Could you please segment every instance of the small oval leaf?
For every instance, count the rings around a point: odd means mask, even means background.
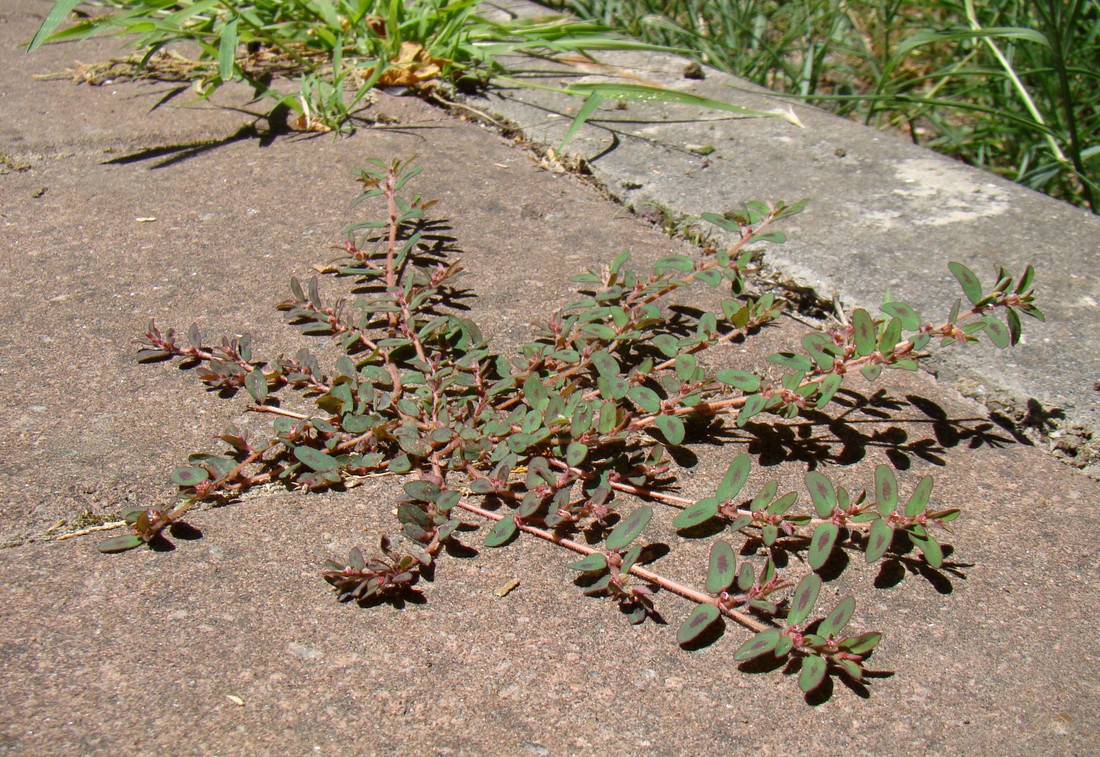
[[[195,467],[189,467],[187,468],[178,468],[173,470],[170,475],[171,480],[180,487],[190,487],[206,481],[209,477],[208,471],[203,468]]]
[[[833,549],[840,529],[836,523],[829,522],[819,524],[812,536],[808,556],[808,564],[814,570],[820,569],[827,561]]]
[[[913,492],[905,507],[905,515],[908,517],[915,517],[924,511],[929,501],[934,482],[932,476],[925,476],[921,480]]]
[[[860,655],[865,655],[871,651],[876,647],[883,637],[882,632],[868,632],[854,637],[850,637],[841,641],[838,646],[841,650]]]
[[[829,479],[817,470],[807,472],[805,478],[817,515],[822,518],[829,517],[836,505],[836,493],[835,488]]]
[[[496,547],[504,545],[514,538],[518,530],[517,526],[512,516],[509,516],[497,522],[486,537],[484,544],[487,547]]]
[[[715,498],[711,497],[699,501],[678,514],[672,523],[674,527],[681,530],[692,528],[716,516],[718,512],[719,501]]]
[[[761,379],[757,376],[748,372],[731,369],[718,370],[714,377],[720,382],[746,392],[753,392],[759,389],[761,385]]]
[[[876,505],[880,514],[885,516],[896,509],[898,500],[897,480],[891,467],[884,465],[880,465],[876,467],[875,476]]]
[[[601,553],[595,553],[589,555],[582,559],[569,564],[566,567],[570,569],[585,572],[593,572],[607,569],[607,561],[605,555]]]
[[[873,563],[883,556],[893,541],[893,529],[884,520],[876,519],[871,525],[868,536],[865,556],[868,563]]]
[[[951,262],[948,265],[949,269],[961,286],[966,296],[972,304],[977,304],[982,298],[982,289],[980,281],[973,271],[961,263]]]
[[[929,565],[934,568],[941,568],[943,561],[943,554],[942,549],[938,542],[930,534],[924,537],[918,536],[910,532],[910,538],[916,546],[920,549]]]
[[[799,686],[802,691],[807,693],[818,687],[824,680],[827,668],[826,661],[821,657],[817,655],[809,655],[803,659],[801,671],[799,677]]]
[[[97,547],[98,551],[105,553],[116,553],[132,549],[143,544],[143,540],[138,535],[131,534],[111,538],[101,543]]]
[[[737,561],[735,552],[729,543],[720,540],[713,543],[710,553],[708,570],[705,587],[707,592],[711,594],[717,594],[729,588],[736,576]]]
[[[821,577],[812,572],[801,580],[790,600],[790,608],[786,620],[789,625],[799,625],[807,618],[817,599],[822,583]]]
[[[432,482],[424,480],[416,480],[405,483],[403,488],[407,495],[415,501],[420,502],[435,502],[441,492],[440,487]]]
[[[773,651],[777,646],[780,636],[780,630],[772,628],[759,633],[747,641],[736,650],[734,657],[739,661],[744,661],[752,659]]]
[[[246,389],[253,399],[258,403],[262,403],[268,395],[268,385],[267,380],[261,369],[255,368],[246,375],[245,380],[245,385]]]
[[[709,604],[698,604],[679,629],[677,633],[677,643],[683,645],[693,641],[720,617],[720,612],[716,606]]]
[[[566,461],[569,466],[575,467],[581,464],[587,455],[588,450],[587,446],[579,442],[571,442],[568,446],[566,452]]]
[[[852,322],[857,354],[863,356],[872,354],[877,346],[877,336],[875,324],[869,313],[863,309],[856,309],[852,315]]]
[[[884,313],[896,317],[901,321],[903,328],[907,331],[917,331],[920,327],[920,321],[918,313],[908,304],[901,302],[890,302],[882,305],[880,309]]]
[[[654,513],[651,506],[644,506],[630,513],[623,520],[607,537],[606,547],[610,550],[626,548],[641,532],[648,523]]]
[[[721,503],[736,497],[743,487],[749,475],[752,465],[751,457],[747,454],[740,454],[729,465],[723,479],[716,492],[716,497]]]
[[[824,637],[836,637],[850,621],[855,609],[855,601],[853,597],[845,596],[835,608],[818,627],[817,633]]]
[[[335,459],[323,452],[315,448],[302,445],[294,447],[294,454],[297,459],[315,471],[320,472],[325,472],[335,470],[339,468],[339,462]]]
[[[678,445],[682,443],[685,437],[685,426],[683,420],[677,416],[661,415],[656,418],[655,422],[658,428],[663,434],[667,442],[672,445]]]

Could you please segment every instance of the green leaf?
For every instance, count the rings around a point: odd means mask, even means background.
[[[982,298],[982,289],[980,281],[973,271],[961,263],[951,262],[948,265],[949,269],[958,281],[964,293],[972,304],[977,304]]]
[[[846,627],[854,613],[855,607],[855,599],[851,596],[845,596],[825,619],[817,629],[817,633],[824,637],[836,637]]]
[[[821,657],[817,655],[810,655],[803,658],[801,670],[799,677],[799,687],[803,692],[807,693],[818,687],[823,681],[826,675],[827,665],[826,661]]]
[[[779,535],[779,530],[777,526],[773,524],[766,524],[761,530],[762,539],[765,545],[769,547],[773,546],[777,540]]]
[[[767,361],[796,371],[807,372],[813,368],[813,363],[807,358],[803,356],[788,352],[770,354],[767,358]]]
[[[80,0],[54,0],[53,6],[27,46],[27,53],[34,51],[45,42],[48,38],[80,2]]]
[[[294,447],[294,454],[297,459],[315,471],[322,472],[337,470],[340,466],[339,462],[325,453],[315,448],[303,445]]]
[[[815,402],[815,408],[822,408],[829,404],[843,383],[843,375],[834,373],[825,377],[820,383],[818,387],[819,394]]]
[[[568,446],[566,452],[566,461],[569,466],[575,467],[581,464],[587,455],[588,450],[587,446],[579,442],[571,442]]]
[[[718,381],[729,386],[732,386],[745,392],[753,392],[759,389],[761,385],[761,381],[759,377],[751,373],[732,369],[724,369],[719,371],[714,375]]]
[[[876,505],[879,512],[883,517],[896,509],[898,501],[898,490],[896,478],[892,469],[885,465],[876,466],[875,477]]]
[[[801,342],[805,350],[813,359],[820,369],[827,370],[834,365],[834,350],[835,346],[830,336],[820,332],[813,332],[803,336]]]
[[[763,395],[754,394],[747,396],[744,404],[739,411],[736,417],[736,422],[739,427],[744,427],[751,418],[763,411],[768,401]]]
[[[116,553],[132,549],[144,543],[141,537],[134,534],[117,536],[100,543],[97,547],[98,551],[105,553]]]
[[[925,476],[921,480],[913,492],[905,507],[905,515],[908,517],[914,517],[923,512],[929,501],[934,482],[932,476]]]
[[[683,645],[692,641],[700,635],[720,617],[720,611],[716,606],[709,604],[698,604],[679,629],[677,633],[677,643]]]
[[[1022,335],[1022,324],[1019,315],[1015,309],[1009,308],[1006,311],[1006,318],[1008,323],[1010,338],[1010,344],[1014,346],[1018,344]]]
[[[849,652],[853,654],[864,655],[870,652],[876,647],[883,637],[882,632],[868,632],[857,636],[844,639],[837,645],[841,650]]]
[[[642,410],[648,413],[659,413],[661,406],[661,401],[659,396],[656,392],[649,388],[644,386],[632,386],[627,393],[630,399],[634,401]]]
[[[1003,322],[992,316],[983,316],[981,321],[985,331],[991,342],[997,347],[1001,349],[1007,348],[1012,342],[1012,336],[1010,331]]]
[[[648,505],[635,510],[625,517],[608,536],[606,542],[607,549],[612,550],[625,548],[639,535],[652,517],[653,509]]]
[[[602,434],[608,434],[612,432],[618,423],[618,410],[615,402],[603,402],[601,405],[598,420],[598,431]]]
[[[205,468],[192,467],[186,468],[176,468],[170,474],[170,479],[179,486],[184,487],[190,487],[195,486],[205,481],[209,478],[209,473]]]
[[[591,355],[590,360],[600,376],[607,377],[611,377],[618,376],[621,371],[618,361],[610,354],[604,350],[600,350]]]
[[[669,444],[674,446],[682,443],[685,437],[685,426],[683,420],[677,416],[666,415],[656,416],[655,423]]]
[[[767,506],[767,513],[774,515],[783,515],[796,501],[798,497],[798,492],[788,492]]]
[[[901,320],[895,317],[890,320],[884,329],[878,345],[878,351],[885,356],[892,352],[900,340],[902,331],[902,325]]]
[[[771,652],[776,648],[780,637],[780,630],[773,628],[759,633],[740,646],[734,653],[735,660],[746,661]]]
[[[817,599],[823,580],[814,572],[804,577],[797,586],[790,600],[789,609],[786,621],[788,625],[800,625],[809,615]]]
[[[246,375],[245,380],[245,385],[246,389],[253,399],[258,403],[262,403],[268,395],[268,387],[267,380],[260,368],[255,368]]]
[[[509,516],[496,523],[487,536],[484,543],[485,547],[498,547],[507,543],[515,537],[519,529],[512,516]]]
[[[877,518],[871,525],[869,530],[865,556],[868,563],[873,563],[882,557],[890,546],[893,539],[893,530],[890,525],[883,520]]]
[[[677,376],[681,381],[688,382],[693,380],[697,367],[697,361],[693,354],[679,354],[675,359],[675,371]]]
[[[828,518],[837,504],[835,487],[827,477],[818,471],[807,471],[805,478],[817,515],[822,518]]]
[[[495,490],[493,483],[487,479],[483,478],[479,479],[475,479],[470,485],[470,490],[476,494],[488,494],[494,492]]]
[[[690,506],[677,515],[673,522],[674,528],[681,530],[692,528],[716,516],[718,512],[719,500],[713,497],[701,500]]]
[[[227,82],[233,79],[235,58],[238,42],[238,31],[239,19],[235,18],[223,27],[219,45],[218,66],[219,78],[223,81]]]
[[[570,563],[566,567],[569,569],[584,572],[593,572],[605,570],[608,566],[606,556],[601,553],[594,553],[587,556],[580,560]]]
[[[737,496],[742,489],[750,473],[752,465],[752,459],[748,454],[742,453],[736,457],[731,462],[715,495],[718,501],[723,502],[728,501]]]
[[[749,508],[751,512],[756,512],[767,506],[773,499],[778,489],[778,481],[773,480],[766,483],[750,503]]]
[[[565,93],[573,95],[599,95],[603,97],[615,99],[635,99],[647,101],[656,101],[673,102],[732,113],[746,117],[778,117],[800,126],[795,117],[782,112],[774,112],[758,111],[693,94],[689,92],[645,85],[615,82],[579,82],[565,87]]]
[[[864,356],[872,354],[877,349],[877,336],[875,324],[869,313],[863,309],[856,309],[852,315],[852,323],[857,355]]]
[[[879,309],[885,314],[896,317],[900,320],[903,328],[907,331],[917,331],[920,327],[920,319],[918,314],[914,308],[903,302],[889,302],[882,305]]]
[[[717,594],[728,589],[735,579],[737,566],[736,555],[732,547],[726,541],[717,540],[711,547],[709,558],[709,563],[705,587],[707,592],[711,594]]]
[[[930,513],[928,517],[940,523],[945,523],[950,522],[958,518],[961,512],[958,508],[952,508]]]
[[[814,570],[820,569],[827,561],[833,549],[840,529],[836,523],[829,522],[819,524],[812,535],[808,555],[808,564]]]
[[[943,554],[942,549],[938,542],[930,535],[926,531],[924,536],[919,536],[910,530],[909,535],[914,544],[919,548],[924,555],[925,559],[930,566],[937,569],[942,567],[943,559]]]
[[[747,562],[743,562],[738,570],[737,583],[738,588],[742,591],[747,591],[754,585],[755,579],[755,573],[751,564]]]
[[[679,344],[677,339],[673,336],[666,333],[655,335],[650,342],[666,357],[674,357],[678,354]]]
[[[414,480],[404,484],[403,488],[406,494],[412,499],[417,502],[431,503],[436,501],[439,497],[441,493],[440,487],[432,482],[424,480]]]
[[[599,106],[603,99],[598,92],[592,91],[588,96],[567,130],[557,148],[559,152],[563,149],[581,127],[591,116]]]
[[[610,326],[600,323],[589,322],[582,325],[582,331],[588,336],[597,339],[608,341],[615,339],[616,333]]]
[[[882,365],[868,365],[860,369],[861,374],[869,381],[873,381],[878,378],[882,371]]]

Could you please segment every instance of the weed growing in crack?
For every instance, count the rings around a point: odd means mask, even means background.
[[[197,454],[170,475],[184,496],[176,506],[128,512],[132,533],[102,543],[102,552],[123,551],[152,541],[199,502],[229,501],[263,483],[322,490],[374,473],[408,476],[397,510],[402,536],[382,538],[376,555],[353,549],[346,561],[328,562],[323,575],[344,601],[400,601],[472,521],[491,525],[483,543],[490,549],[539,538],[580,556],[570,565],[585,593],[613,600],[633,624],[660,617],[654,599],[663,590],[695,603],[676,636],[686,648],[704,643],[728,619],[754,632],[733,654],[740,661],[763,657],[794,663],[802,690],[813,691],[831,674],[863,682],[865,660],[883,637],[879,631],[848,632],[856,601],[850,595],[825,612],[815,612],[824,566],[838,549],[860,551],[870,563],[914,546],[931,570],[945,565],[940,536],[960,510],[932,506],[932,477],[925,477],[904,497],[891,467],[877,467],[871,492],[851,492],[815,469],[805,475],[810,507],[797,509],[798,492],[782,492],[774,480],[750,496],[742,494],[754,464],[747,453],[734,457],[711,495],[695,501],[671,494],[676,478],[669,451],[714,435],[722,417],[741,426],[767,415],[789,418],[825,407],[853,372],[875,381],[886,367],[913,370],[933,346],[974,341],[983,334],[1001,348],[1019,341],[1022,315],[1043,318],[1033,303],[1031,266],[1017,280],[1002,270],[989,291],[966,266],[950,264],[970,306],[956,301],[942,324],[925,323],[906,303],[888,300],[878,316],[859,308],[831,329],[806,334],[797,349],[768,356],[772,368],[745,366],[708,370],[698,358],[703,352],[748,336],[775,317],[783,305],[770,294],[748,294],[745,280],[755,244],[783,242],[776,223],[800,211],[803,203],[749,204],[743,212],[703,218],[737,236],[731,248],[663,257],[648,272],[632,269],[626,252],[601,269],[573,277],[582,288],[577,300],[552,315],[512,357],[493,352],[475,323],[452,308],[462,267],[433,243],[433,224],[424,213],[432,203],[403,191],[419,170],[408,161],[374,162],[361,174],[362,200],[384,203],[382,218],[352,225],[340,256],[322,271],[356,283],[357,299],[325,299],[318,278],[291,281],[291,297],[277,306],[305,334],[328,336],[343,354],[326,370],[309,350],[263,362],[253,355],[248,336],[206,347],[196,326],[182,340],[150,323],[139,354],[142,360],[180,359],[195,364],[197,376],[212,390],[247,393],[252,411],[274,415],[273,432],[259,441],[232,429],[221,436],[229,450],[220,454]],[[672,525],[685,538],[714,537],[700,587],[654,570],[660,552],[642,538],[651,518],[675,509]],[[719,309],[687,320],[663,307],[670,295],[695,283],[724,293]],[[778,548],[806,551],[806,575],[772,559]],[[305,412],[291,410],[275,396],[305,398]],[[761,565],[752,558],[757,543],[768,556]],[[779,379],[765,379],[777,366],[785,372]]]
[[[281,0],[211,0],[197,3],[186,0],[57,0],[26,47],[31,52],[47,42],[87,38],[106,33],[129,36],[138,52],[132,61],[136,75],[190,81],[203,99],[228,82],[242,82],[253,88],[256,100],[274,100],[268,120],[294,112],[287,126],[298,131],[352,131],[354,113],[376,87],[430,93],[443,86],[463,89],[526,87],[549,88],[543,80],[533,81],[517,72],[516,57],[567,59],[578,54],[588,60],[596,50],[672,50],[622,37],[606,27],[559,16],[527,18],[510,17],[476,0],[303,0],[294,3]],[[790,113],[757,111],[667,87],[638,84],[628,76],[621,81],[571,84],[557,90],[585,99],[563,145],[605,98],[680,102],[750,117],[777,117],[798,123]],[[275,89],[278,78],[297,78],[298,90],[286,92]],[[113,12],[88,14],[77,7],[111,6]],[[62,27],[75,12],[78,20]],[[178,48],[195,57],[181,57]],[[95,81],[92,70],[85,79]]]

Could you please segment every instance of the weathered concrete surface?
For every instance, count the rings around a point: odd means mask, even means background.
[[[546,307],[569,300],[566,276],[630,247],[644,262],[678,246],[570,177],[546,172],[505,140],[413,101],[384,98],[372,111],[399,122],[393,129],[366,128],[350,139],[226,140],[252,119],[223,111],[146,111],[167,85],[129,84],[98,90],[25,77],[90,58],[84,47],[56,47],[24,59],[14,44],[29,37],[46,4],[22,0],[0,11],[0,120],[6,127],[0,148],[21,169],[0,175],[0,283],[9,303],[0,313],[0,538],[13,546],[0,551],[4,614],[0,615],[0,754],[146,754],[573,753],[702,751],[1077,754],[1094,753],[1098,724],[1093,609],[1100,600],[1094,545],[1100,487],[990,423],[977,406],[925,375],[892,375],[881,387],[858,383],[834,414],[789,426],[756,424],[721,446],[694,446],[698,460],[683,476],[684,497],[709,494],[731,455],[746,449],[760,462],[748,490],[775,476],[795,488],[811,460],[853,489],[868,485],[874,465],[889,460],[899,468],[903,491],[933,472],[938,502],[964,507],[947,570],[933,573],[908,560],[868,568],[855,559],[823,591],[823,607],[849,591],[859,593],[856,626],[888,631],[874,666],[897,674],[872,680],[868,693],[841,684],[806,703],[790,674],[743,672],[731,657],[745,635],[732,626],[714,645],[692,654],[675,648],[674,630],[691,608],[661,596],[668,624],[629,628],[610,604],[580,597],[563,555],[538,543],[442,561],[424,604],[366,609],[336,604],[319,575],[319,563],[394,527],[390,512],[399,481],[378,479],[344,494],[270,492],[190,518],[203,538],[178,542],[176,551],[98,555],[97,537],[50,542],[53,533],[171,496],[165,473],[189,452],[215,449],[211,436],[232,423],[257,423],[171,366],[134,366],[132,341],[150,317],[184,329],[194,319],[209,333],[252,331],[260,352],[292,351],[300,342],[273,309],[290,274],[307,275],[350,220],[354,170],[368,157],[421,156],[423,193],[440,198],[478,298],[467,301],[488,335],[514,345]],[[707,545],[679,538],[662,509],[648,536],[675,549],[657,565],[674,576],[698,582]],[[722,357],[749,366],[802,328],[788,322]],[[177,145],[218,145],[169,163]],[[492,591],[514,577],[522,585],[502,600]],[[484,537],[477,531],[463,538],[476,548]]]
[[[915,306],[925,319],[939,324],[947,316],[946,304],[961,294],[946,265],[950,260],[967,264],[991,287],[999,265],[1018,275],[1029,262],[1037,267],[1037,287],[1047,323],[1025,319],[1025,350],[1006,358],[987,342],[936,360],[937,372],[966,393],[1020,418],[1029,398],[1064,414],[1063,428],[1086,440],[1100,429],[1100,352],[1095,349],[1100,325],[1100,217],[972,168],[898,138],[776,95],[711,69],[703,81],[684,78],[685,60],[673,55],[649,53],[600,53],[601,66],[523,65],[532,79],[543,85],[612,80],[658,84],[760,111],[792,110],[805,128],[774,119],[736,119],[717,112],[669,103],[630,101],[626,110],[608,100],[564,148],[571,158],[581,158],[613,197],[645,213],[656,205],[677,217],[732,210],[750,200],[812,200],[807,210],[791,222],[789,243],[768,252],[766,261],[783,277],[851,307],[878,308],[885,290]],[[544,90],[517,89],[476,100],[476,106],[511,122],[523,136],[545,147],[558,146],[582,101]],[[1098,446],[1055,439],[1073,463],[1096,466],[1100,461]],[[502,3],[522,15],[546,11],[521,0]],[[1033,412],[1029,421],[1042,425],[1042,413]],[[691,151],[700,148],[714,149],[704,157]]]

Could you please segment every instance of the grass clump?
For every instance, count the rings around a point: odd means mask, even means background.
[[[493,85],[509,72],[503,59],[517,55],[557,56],[569,53],[589,56],[592,51],[615,49],[666,49],[619,36],[603,25],[557,16],[490,18],[481,14],[482,0],[107,0],[103,2],[57,1],[28,45],[29,52],[45,43],[108,34],[128,35],[139,52],[138,67],[170,66],[169,78],[190,80],[204,98],[229,81],[244,82],[252,86],[257,100],[273,100],[272,112],[295,111],[294,128],[309,131],[351,130],[353,111],[375,87],[403,88],[423,93],[445,85],[471,90]],[[565,90],[595,103],[600,98],[669,98],[750,116],[773,116],[653,86],[639,94],[637,85],[600,84],[597,89]],[[282,92],[272,83],[281,78],[297,78],[297,91]],[[537,86],[511,77],[509,86]],[[75,13],[78,22],[62,26]]]
[[[970,0],[798,0],[790,3],[771,0],[571,0],[558,4],[583,17],[623,30],[649,42],[693,50],[698,60],[761,85],[813,102],[870,124],[903,130],[919,143],[1096,212],[1100,210],[1100,4],[1094,0],[994,0],[977,4]]]

